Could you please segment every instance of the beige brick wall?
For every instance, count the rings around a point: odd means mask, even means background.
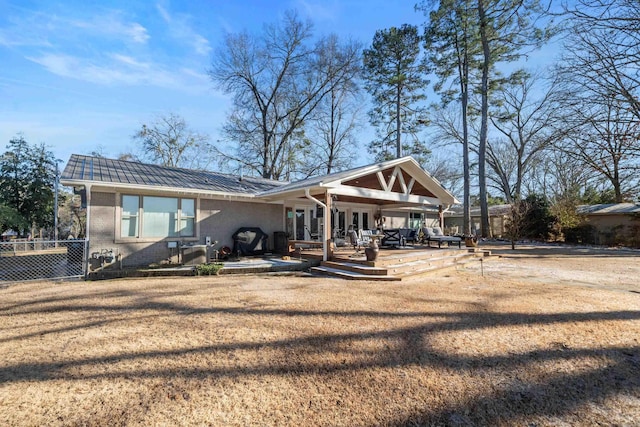
[[[122,257],[122,263],[124,267],[147,265],[154,262],[158,262],[171,258],[174,263],[178,261],[177,254],[179,249],[168,249],[168,241],[177,241],[179,246],[184,242],[204,245],[206,235],[220,242],[216,247],[226,246],[233,247],[232,235],[238,228],[247,226],[259,227],[269,235],[268,247],[273,249],[273,232],[284,230],[282,205],[223,200],[201,199],[199,209],[197,229],[197,241],[177,237],[161,239],[154,241],[137,242],[133,241],[121,242],[116,242],[116,193],[93,192],[91,197],[90,206],[91,211],[89,236],[90,242],[89,254],[106,249],[115,249]]]

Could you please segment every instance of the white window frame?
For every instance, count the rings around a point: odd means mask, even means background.
[[[124,242],[133,240],[142,242],[145,241],[171,240],[179,239],[187,241],[198,239],[197,221],[198,215],[198,199],[194,197],[183,197],[145,194],[117,193],[118,200],[116,222],[116,242],[120,241]],[[144,201],[145,197],[155,197],[171,199],[177,199],[177,216],[175,220],[177,229],[175,235],[159,236],[144,236]],[[127,196],[138,198],[138,211],[136,215],[131,215],[125,216],[123,213],[123,198]],[[137,236],[122,236],[122,223],[125,218],[136,218],[137,224]],[[193,215],[182,216],[182,206],[183,200],[193,200]],[[183,235],[181,225],[183,219],[189,219],[193,221],[192,229],[194,233],[187,235]]]

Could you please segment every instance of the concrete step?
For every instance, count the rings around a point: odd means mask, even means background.
[[[388,275],[372,274],[365,274],[347,270],[339,268],[330,267],[326,266],[320,266],[318,267],[312,267],[310,270],[315,273],[325,274],[342,278],[350,280],[358,280],[381,281],[400,281],[401,278],[393,276]]]

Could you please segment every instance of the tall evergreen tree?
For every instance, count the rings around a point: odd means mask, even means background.
[[[426,125],[425,108],[419,104],[426,99],[425,88],[428,83],[425,77],[427,70],[426,62],[421,57],[421,39],[416,26],[404,24],[402,26],[377,31],[370,48],[364,50],[364,71],[365,89],[372,95],[374,106],[369,114],[371,123],[376,129],[377,139],[371,142],[370,148],[375,154],[377,160],[384,160],[409,154],[413,155],[421,162],[428,151],[417,135],[418,131]]]
[[[487,193],[487,184],[486,161],[489,113],[489,98],[491,90],[501,83],[500,75],[497,71],[495,65],[501,62],[509,62],[518,60],[525,54],[524,50],[533,46],[539,46],[551,36],[551,31],[547,29],[543,31],[536,22],[543,12],[539,0],[477,0],[477,19],[482,50],[481,81],[480,85],[481,105],[481,115],[480,136],[478,153],[480,206],[481,216],[481,233],[483,237],[488,237],[490,233]]]
[[[431,11],[432,0],[427,0],[418,4],[416,8],[429,15],[429,21],[425,30],[425,46],[430,62],[434,64],[434,71],[439,80],[435,84],[434,88],[440,95],[444,107],[454,101],[460,102],[461,138],[456,138],[462,143],[463,165],[463,234],[471,234],[471,223],[470,208],[471,204],[470,191],[471,179],[470,175],[469,140],[469,101],[471,82],[472,78],[471,74],[477,65],[479,51],[476,27],[473,20],[471,0],[452,0],[440,1],[437,9]]]
[[[537,22],[543,12],[539,0],[426,0],[416,6],[430,15],[431,20],[426,28],[442,26],[451,30],[437,33],[439,42],[444,43],[445,51],[449,53],[458,49],[456,42],[463,29],[468,36],[470,59],[478,64],[479,76],[471,82],[473,91],[480,95],[480,128],[478,146],[478,165],[481,218],[481,235],[486,236],[490,235],[489,224],[486,175],[486,157],[489,115],[489,97],[491,92],[504,81],[495,64],[517,60],[526,54],[526,49],[539,46],[553,34],[550,28],[541,29]],[[446,11],[455,12],[453,20]],[[438,67],[451,66],[449,62]],[[433,20],[445,20],[442,24]],[[464,77],[469,78],[468,72]]]
[[[1,211],[8,216],[1,221],[3,227],[12,229],[24,235],[29,227],[49,227],[53,225],[53,207],[54,203],[53,190],[55,182],[55,162],[53,153],[46,149],[45,144],[31,145],[21,136],[10,140],[7,150],[0,158],[0,204],[6,207]]]

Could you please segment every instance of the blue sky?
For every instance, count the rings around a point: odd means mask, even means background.
[[[348,1],[232,1],[226,0],[192,1],[10,1],[0,0],[0,148],[4,149],[9,140],[21,131],[30,143],[45,143],[64,164],[72,153],[86,154],[99,149],[109,158],[132,150],[132,134],[159,114],[174,112],[184,117],[193,130],[209,134],[215,142],[230,105],[228,97],[217,91],[206,74],[212,54],[225,32],[252,31],[259,32],[263,24],[276,22],[287,9],[297,9],[300,15],[314,21],[316,34],[336,33],[369,44],[376,30],[405,23],[420,24],[424,18],[413,10],[414,1],[354,0]]]

